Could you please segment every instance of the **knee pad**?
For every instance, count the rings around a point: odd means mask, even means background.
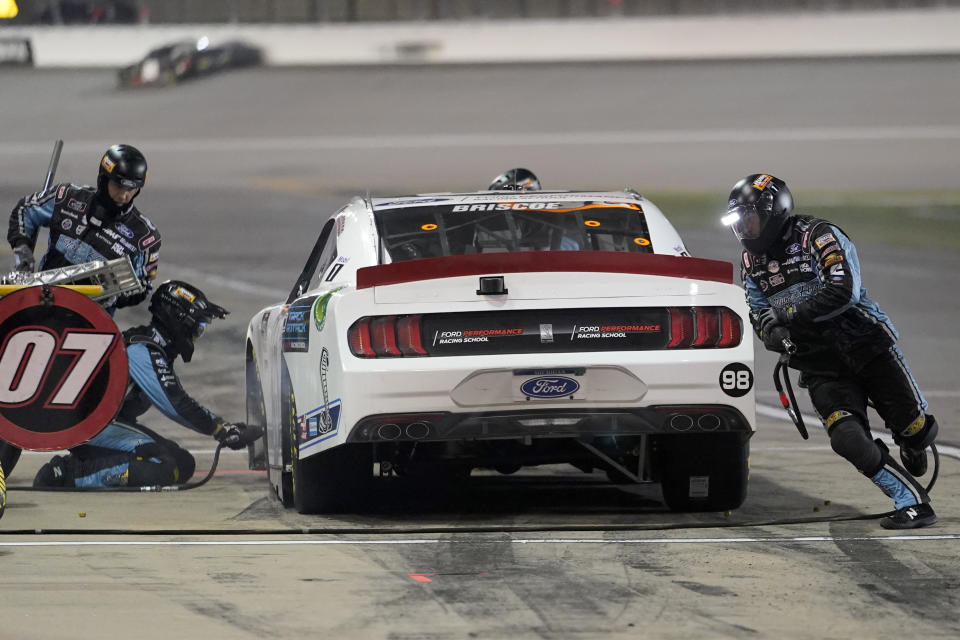
[[[934,442],[938,434],[939,428],[938,424],[934,416],[930,414],[922,414],[903,430],[894,437],[895,441],[902,446],[912,449],[924,449]]]
[[[866,429],[855,416],[849,415],[841,418],[831,424],[828,431],[832,449],[838,454],[850,462],[861,472],[869,476],[875,473],[882,465],[882,453],[868,435]]]

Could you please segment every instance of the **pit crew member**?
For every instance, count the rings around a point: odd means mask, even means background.
[[[927,473],[926,447],[933,443],[939,430],[896,342],[898,334],[886,313],[866,294],[856,248],[846,233],[833,223],[809,216],[792,215],[794,202],[785,181],[768,174],[752,174],[738,181],[731,191],[724,223],[729,224],[744,249],[741,260],[743,283],[754,329],[768,350],[782,352],[795,343],[797,352],[789,358],[790,366],[801,371],[800,386],[805,387],[827,431],[832,448],[894,500],[896,512],[880,521],[885,529],[905,529],[929,526],[938,521],[925,490],[916,478]],[[894,460],[881,440],[871,440],[866,411],[870,400],[899,445],[901,465]]]
[[[72,449],[68,455],[54,457],[39,470],[34,480],[34,487],[130,487],[181,484],[191,477],[195,468],[194,458],[187,450],[138,423],[137,419],[153,405],[169,418],[190,429],[212,437],[232,449],[242,449],[263,433],[258,427],[249,428],[241,423],[230,424],[190,397],[182,387],[173,367],[177,356],[189,363],[194,350],[194,342],[213,319],[226,317],[228,311],[208,300],[198,288],[180,281],[168,281],[158,286],[150,301],[151,323],[124,331],[124,338],[129,362],[130,386],[116,419],[90,440]]]
[[[14,252],[14,271],[34,272],[34,250],[40,227],[49,227],[48,249],[39,264],[39,270],[53,269],[98,260],[110,260],[129,255],[136,273],[144,286],[142,293],[121,295],[100,302],[112,316],[116,308],[136,305],[146,299],[157,273],[160,244],[160,233],[150,220],[132,204],[146,182],[147,163],[140,151],[130,145],[116,144],[107,149],[100,161],[96,188],[69,183],[60,184],[45,192],[38,192],[20,199],[11,213],[7,238]]]

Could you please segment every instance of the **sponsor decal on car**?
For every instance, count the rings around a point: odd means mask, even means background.
[[[507,202],[505,203],[484,203],[474,204],[454,205],[451,210],[454,212],[472,212],[495,211],[524,210],[553,210],[562,208],[562,204],[558,202]]]
[[[327,307],[332,296],[345,287],[341,286],[334,289],[316,299],[313,309],[313,315],[314,321],[317,331],[322,331],[325,325]]]
[[[269,319],[272,313],[268,310],[263,313],[261,317],[260,325],[259,329],[261,334],[265,334],[267,330],[268,326]]]
[[[282,338],[282,352],[309,352],[309,315],[316,297],[312,296],[297,301],[288,307],[284,319]]]
[[[580,384],[573,378],[566,376],[538,376],[526,380],[520,386],[520,390],[523,395],[532,398],[551,399],[572,396],[580,389]]]
[[[553,325],[549,323],[540,323],[540,339],[541,343],[553,343],[554,339],[553,336]]]
[[[339,428],[342,400],[338,398],[327,404],[313,409],[298,417],[298,422],[300,426],[301,438],[298,448],[300,452],[337,435]]]
[[[446,202],[451,200],[451,198],[447,198],[427,198],[405,199],[374,203],[377,208],[385,208],[394,206],[411,205],[417,205],[440,202]]]

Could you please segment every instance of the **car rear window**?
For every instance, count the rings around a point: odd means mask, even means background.
[[[375,210],[375,216],[381,242],[381,262],[398,262],[420,258],[485,253],[527,251],[607,251],[653,253],[644,213],[639,204],[608,202],[545,202],[492,202],[434,205]]]

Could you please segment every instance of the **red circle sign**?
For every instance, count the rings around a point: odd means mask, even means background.
[[[83,295],[62,287],[36,286],[20,290],[0,298],[0,438],[22,448],[45,451],[67,449],[87,441],[104,428],[116,414],[124,398],[128,377],[128,363],[122,335],[110,316],[95,302]]]

